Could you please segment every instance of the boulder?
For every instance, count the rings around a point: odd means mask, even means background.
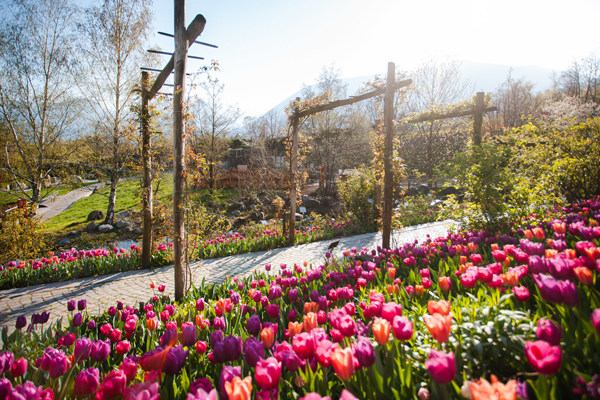
[[[296,213],[295,216],[295,220],[298,221],[302,221],[304,217],[303,216],[302,214]]]
[[[120,229],[124,228],[128,226],[130,226],[130,223],[128,221],[122,220],[120,220],[115,223],[115,228]]]
[[[82,232],[83,231],[72,231],[68,233],[67,236],[71,238],[75,238],[81,236]]]
[[[98,225],[95,221],[91,221],[86,227],[86,231],[89,233],[93,232],[97,230]]]
[[[321,206],[321,202],[319,200],[313,199],[305,199],[307,200],[303,200],[303,206],[305,206],[307,208],[318,208]]]
[[[242,213],[241,212],[240,210],[234,210],[232,213],[233,216],[236,217],[240,217]]]
[[[133,210],[125,210],[115,215],[116,218],[126,218],[130,216],[132,211]]]
[[[98,229],[99,232],[104,233],[109,232],[113,230],[113,226],[109,224],[101,224],[103,225],[99,225],[97,229]]]
[[[69,238],[65,238],[61,240],[60,240],[58,244],[59,247],[62,247],[66,246],[70,243],[70,239]]]
[[[132,226],[126,226],[121,229],[121,232],[128,233],[130,233],[134,230],[130,227]]]
[[[232,210],[238,210],[242,211],[246,209],[246,206],[241,202],[234,202],[229,205],[229,209]]]
[[[94,210],[88,215],[87,220],[89,221],[93,221],[106,218],[105,217],[105,215],[103,211],[99,210]]]
[[[428,185],[426,184],[421,184],[414,187],[419,191],[419,193],[427,195],[430,191],[430,189]]]
[[[459,193],[458,189],[452,186],[444,188],[438,193],[442,196],[447,196],[453,194],[457,194]]]

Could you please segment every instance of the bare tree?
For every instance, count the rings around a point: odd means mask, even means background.
[[[474,90],[473,86],[462,77],[461,65],[459,61],[446,58],[433,58],[423,62],[420,66],[410,73],[413,83],[412,90],[408,92],[408,110],[414,112],[434,112],[448,107],[465,100],[470,97]],[[405,145],[401,153],[410,169],[417,169],[426,174],[428,179],[432,179],[436,167],[450,158],[465,145],[468,136],[461,119],[451,119],[451,120],[427,122],[418,124],[416,129],[411,128],[403,133]]]
[[[206,178],[209,184],[211,189],[214,189],[216,172],[216,163],[222,161],[226,155],[229,147],[229,143],[228,139],[236,122],[239,118],[241,114],[238,108],[224,103],[222,97],[224,89],[224,85],[217,80],[201,83],[202,95],[191,106],[190,113],[194,116],[193,123],[193,146],[195,151],[204,154],[209,164],[208,170]]]
[[[127,127],[134,116],[130,109],[135,96],[134,89],[140,80],[139,68],[149,59],[145,49],[151,30],[152,15],[151,10],[152,0],[104,0],[86,10],[86,21],[78,26],[85,39],[83,45],[87,79],[82,82],[81,89],[88,101],[88,117],[96,123],[97,141],[101,148],[94,151],[99,161],[110,167],[110,180],[111,186],[105,224],[113,224],[119,175],[123,169],[135,147],[130,145],[132,141],[131,132]]]
[[[542,95],[533,93],[534,84],[522,78],[518,79],[512,78],[512,68],[508,74],[506,81],[500,84],[493,94],[493,103],[498,109],[489,119],[491,131],[498,127],[511,128],[519,127],[527,123],[530,119],[539,117],[542,100]]]
[[[580,60],[573,61],[569,68],[561,74],[562,85],[561,86],[563,91],[567,96],[579,98],[581,102],[586,103],[591,102],[600,103],[600,59],[596,53],[593,53]]]
[[[75,62],[73,55],[74,34],[73,29],[78,10],[67,0],[14,0],[4,6],[5,19],[1,26],[0,41],[0,107],[2,116],[12,139],[10,145],[5,146],[7,169],[23,196],[35,203],[40,202],[42,182],[77,149],[74,142],[67,143],[71,129],[80,111],[80,101],[73,96],[74,79],[72,73]],[[31,193],[25,191],[21,185],[22,181],[32,188]]]

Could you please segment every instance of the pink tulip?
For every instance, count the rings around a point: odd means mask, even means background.
[[[450,382],[453,380],[456,373],[456,367],[455,358],[453,352],[445,353],[442,351],[431,350],[429,359],[425,361],[425,366],[434,381],[441,384],[445,384]]]
[[[596,308],[592,313],[590,317],[592,323],[595,329],[600,336],[600,308]]]
[[[552,375],[560,370],[562,354],[561,348],[557,346],[552,346],[547,342],[540,340],[533,342],[528,340],[525,345],[525,352],[528,361],[532,368],[539,373],[546,375]]]
[[[529,291],[525,286],[517,286],[512,288],[513,293],[514,293],[517,300],[522,301],[524,302],[528,300],[530,296],[530,292]]]
[[[96,368],[90,368],[80,372],[75,379],[74,384],[73,394],[76,396],[87,396],[95,392],[98,387],[99,383],[99,370]]]
[[[274,357],[270,357],[265,360],[261,360],[256,364],[255,377],[258,385],[264,390],[272,390],[278,387],[281,375],[281,362],[278,362]]]
[[[392,322],[393,333],[395,338],[401,340],[409,340],[413,335],[413,325],[412,321],[409,321],[408,318],[401,316],[395,316]]]
[[[395,316],[401,316],[402,314],[402,306],[394,302],[388,302],[390,303],[385,303],[382,305],[381,312],[381,317],[387,320],[391,323]],[[428,268],[427,271],[429,271]]]
[[[556,325],[551,321],[543,318],[538,321],[536,333],[539,339],[545,341],[554,346],[559,346],[562,336],[562,328]]]

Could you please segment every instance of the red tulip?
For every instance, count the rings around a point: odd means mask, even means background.
[[[22,358],[16,360],[10,368],[10,372],[12,376],[16,378],[17,377],[22,376],[27,370],[28,363],[26,359]]]
[[[525,352],[528,361],[532,368],[539,373],[546,375],[551,375],[556,373],[560,369],[562,354],[561,348],[557,346],[552,346],[547,342],[540,340],[533,342],[528,340],[525,345]]]
[[[131,347],[130,341],[124,340],[118,343],[116,347],[116,351],[119,355],[123,355],[130,351]]]

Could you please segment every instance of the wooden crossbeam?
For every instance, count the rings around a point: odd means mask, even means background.
[[[173,53],[169,52],[160,51],[156,50],[150,50],[152,49],[146,51],[148,52],[158,54],[166,55],[170,55],[173,56]],[[188,55],[186,56],[189,58],[203,60],[205,59],[203,57]]]
[[[434,114],[406,121],[408,123],[416,123],[432,121],[447,119],[459,117],[470,116],[475,115],[475,110],[468,111],[456,112],[445,114],[439,115],[441,114]],[[497,111],[497,107],[491,107],[484,109],[484,113],[490,112]]]
[[[302,118],[310,115],[329,110],[342,106],[351,104],[384,94],[385,92],[385,87],[367,93],[351,97],[347,99],[339,100],[305,110],[298,113],[298,118]],[[410,79],[404,81],[398,82],[394,85],[394,91],[412,84],[412,80]]]
[[[214,48],[218,48],[218,46],[204,42],[198,41],[191,41],[191,43],[201,44],[202,45]],[[175,35],[159,31],[158,34],[173,38],[174,36]]]
[[[152,99],[158,92],[174,69],[174,55],[173,55],[162,71],[158,75],[152,87],[148,93],[149,99]],[[202,32],[206,24],[206,19],[199,13],[190,24],[187,29],[186,32],[190,43],[194,41]]]

